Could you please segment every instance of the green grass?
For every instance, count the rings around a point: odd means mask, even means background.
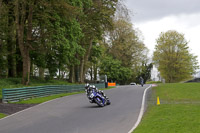
[[[45,97],[40,97],[27,100],[23,100],[18,102],[15,102],[15,104],[38,104],[51,100],[62,97],[72,95],[83,93],[84,93],[84,91],[80,91],[80,92],[66,93],[58,94]]]
[[[134,132],[135,133],[199,133],[200,131],[200,114],[199,109],[200,111],[200,106],[198,105],[192,105],[174,104],[164,104],[166,105],[155,106],[151,107],[147,113],[146,113],[142,122],[136,129]]]
[[[153,105],[151,101],[150,103],[150,104],[147,111],[143,117],[143,118],[140,124],[133,133],[200,133],[200,100],[200,84],[198,83],[179,83],[177,84],[162,84],[157,87],[153,88],[152,100],[154,99]],[[156,97],[159,96],[161,104],[161,105],[158,106],[154,103],[156,103]]]
[[[162,100],[170,102],[189,101],[200,101],[200,84],[198,83],[176,83],[172,84],[162,84],[155,88],[156,93],[157,94],[155,95],[160,97],[160,100]]]
[[[6,115],[2,113],[0,113],[0,119],[7,116],[8,115]]]
[[[21,84],[21,78],[9,78],[5,79],[0,79],[0,100],[2,97],[2,89],[5,88],[19,88],[24,87],[37,86],[52,85],[71,85],[71,83],[66,82],[68,81],[60,80],[46,80],[48,81],[44,80],[37,79],[35,78],[30,80],[30,84],[29,86],[25,86]]]
[[[160,81],[150,81],[146,82],[146,84],[158,84],[162,82]]]

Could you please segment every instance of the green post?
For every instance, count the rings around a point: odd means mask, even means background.
[[[5,96],[4,97],[5,93],[4,91],[6,90],[2,89],[2,103],[4,103],[5,98],[4,100]]]

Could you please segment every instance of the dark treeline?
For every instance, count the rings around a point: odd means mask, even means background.
[[[73,83],[78,82],[83,83],[88,76],[92,80],[97,80],[98,75],[108,75],[108,80],[116,81],[122,84],[137,80],[139,76],[144,75],[148,71],[151,66],[147,64],[147,49],[139,38],[139,32],[135,31],[130,22],[128,12],[122,1],[114,0],[39,0],[0,0],[0,78],[17,77],[22,77],[22,84],[28,85],[31,76],[38,76],[42,81],[45,77],[50,78],[56,77],[60,79],[67,78],[68,81]],[[150,75],[145,75],[148,79]]]

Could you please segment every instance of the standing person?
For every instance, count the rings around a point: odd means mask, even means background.
[[[143,87],[144,81],[144,80],[140,75],[140,80],[139,78],[141,86]]]

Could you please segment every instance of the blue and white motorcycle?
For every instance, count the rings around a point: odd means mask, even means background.
[[[95,103],[101,107],[104,107],[106,105],[110,105],[111,103],[107,96],[102,92],[104,91],[99,90],[93,85],[86,84],[85,87],[86,94],[88,98],[90,103]]]

